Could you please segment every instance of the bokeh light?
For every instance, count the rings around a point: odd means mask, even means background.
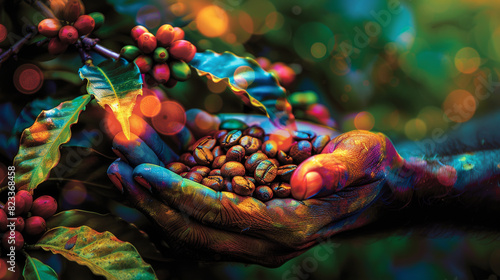
[[[375,119],[371,113],[369,112],[364,111],[359,113],[358,113],[354,119],[354,126],[359,130],[370,130],[374,127],[375,123]]]
[[[64,187],[62,191],[63,199],[69,204],[74,206],[82,203],[86,200],[87,196],[87,190],[85,186],[81,183],[79,182],[68,182]]]
[[[228,28],[229,20],[227,13],[221,8],[215,5],[209,5],[201,10],[196,17],[196,26],[200,33],[207,37],[217,37],[222,35],[226,32]]]
[[[251,67],[247,66],[240,66],[235,70],[234,75],[234,80],[235,82],[240,88],[245,89],[253,83],[255,79],[255,73],[253,69]]]
[[[161,22],[161,15],[159,10],[157,7],[150,5],[145,5],[140,8],[137,14],[136,18],[136,22],[139,24],[143,25],[149,29],[151,29],[155,28],[159,26]]]
[[[227,86],[225,83],[221,82],[216,83],[209,79],[207,79],[207,86],[209,90],[213,93],[223,93]]]
[[[427,131],[427,127],[424,121],[420,119],[416,118],[410,120],[406,123],[404,128],[407,138],[414,141],[422,139],[426,135]]]
[[[16,88],[19,92],[25,94],[32,94],[38,91],[42,86],[44,79],[43,74],[39,67],[33,64],[24,64],[19,66],[14,73],[13,81]]]
[[[184,108],[178,103],[173,101],[166,101],[161,103],[161,110],[156,116],[152,118],[152,123],[154,128],[159,132],[165,135],[173,135],[179,132],[184,128],[186,121],[186,116]]]
[[[335,43],[333,32],[325,25],[319,22],[309,22],[303,24],[294,32],[293,43],[294,48],[297,54],[304,59],[308,60],[319,61],[325,59],[330,54],[333,49]]]
[[[351,62],[345,57],[340,55],[336,55],[331,57],[330,62],[330,68],[332,72],[336,75],[341,76],[345,75],[350,72],[351,66]]]
[[[206,111],[210,113],[215,113],[219,112],[222,108],[224,102],[223,101],[219,94],[213,93],[211,94],[209,94],[205,99],[204,103]]]
[[[181,16],[185,14],[187,10],[187,8],[185,4],[181,2],[176,2],[178,3],[174,3],[169,7],[171,12],[176,16],[180,17]]]
[[[479,56],[479,54],[475,49],[468,47],[466,47],[461,49],[456,53],[455,58],[455,65],[458,70],[463,73],[468,74],[474,73],[479,67],[481,62],[481,60]]]
[[[475,113],[476,109],[476,101],[473,95],[465,90],[459,89],[451,92],[443,103],[443,110],[446,115],[448,119],[454,122],[459,123],[465,122],[472,118]]]
[[[157,97],[152,95],[148,95],[143,98],[142,99],[140,103],[140,109],[142,114],[147,117],[153,117],[157,115],[160,111],[161,109],[161,105],[160,101]]]

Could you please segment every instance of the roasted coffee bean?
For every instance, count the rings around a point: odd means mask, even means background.
[[[179,174],[181,177],[185,178],[185,177],[188,172],[186,171],[187,172],[183,172]]]
[[[254,178],[250,176],[243,176],[246,178],[252,182],[252,183],[256,184],[256,182],[255,178]]]
[[[279,161],[275,158],[269,158],[268,161],[269,159],[272,163],[276,165],[276,167],[279,167],[280,165]]]
[[[285,198],[290,196],[291,192],[291,187],[289,183],[281,182],[276,182],[271,184],[271,187],[275,197],[281,198]]]
[[[232,186],[235,193],[239,195],[246,196],[250,196],[254,193],[255,187],[254,183],[244,177],[240,176],[236,176],[232,178]]]
[[[271,182],[276,178],[277,174],[277,167],[269,160],[262,160],[257,166],[255,170],[254,178],[258,184],[266,184]]]
[[[242,121],[238,119],[229,119],[224,121],[220,124],[219,129],[224,130],[244,130],[248,128],[248,125]]]
[[[196,166],[190,169],[192,170],[189,171],[193,171],[198,173],[204,177],[208,176],[211,170],[209,167],[205,166]]]
[[[203,180],[203,176],[199,174],[200,173],[193,171],[189,171],[191,172],[187,172],[187,174],[183,177],[185,178],[196,182],[199,183]]]
[[[262,140],[265,134],[265,130],[258,126],[253,126],[248,128],[242,133],[245,135],[246,135],[257,138],[261,140]]]
[[[180,162],[174,162],[170,163],[165,167],[169,170],[177,174],[181,174],[181,173],[189,171],[189,167],[188,167],[184,164]]]
[[[212,153],[209,148],[203,147],[198,147],[194,149],[193,156],[196,162],[200,165],[209,165],[213,162],[214,158],[213,154]]]
[[[258,151],[261,147],[261,141],[257,138],[256,138],[249,136],[243,136],[239,141],[240,144],[245,150],[246,155],[250,155]]]
[[[259,186],[256,188],[254,193],[253,196],[259,200],[263,202],[265,202],[271,200],[273,197],[273,192],[271,188],[267,186],[263,185],[264,186]]]
[[[302,140],[293,145],[290,150],[289,154],[293,159],[294,163],[299,164],[308,158],[312,155],[312,146],[310,142],[305,140]]]
[[[226,157],[225,155],[221,155],[214,159],[213,163],[212,164],[212,169],[220,169],[227,161]]]
[[[287,165],[285,165],[278,167],[277,175],[279,176],[280,180],[285,181],[290,181],[291,177],[296,169],[297,169],[297,165],[291,164]]]
[[[192,154],[188,153],[185,153],[181,155],[179,159],[180,162],[188,166],[189,167],[193,167],[197,165],[198,165]]]
[[[221,155],[225,155],[225,153],[221,147],[220,146],[216,146],[212,151],[212,152],[215,158],[216,157],[217,157]]]
[[[223,188],[223,181],[224,181],[222,176],[209,176],[205,178],[203,178],[202,183],[204,185],[211,188],[216,191],[221,191]]]
[[[245,167],[241,163],[233,161],[229,161],[231,162],[226,162],[221,168],[221,172],[222,176],[226,177],[243,176],[245,175]]]
[[[215,132],[213,137],[217,140],[219,144],[222,143],[223,140],[227,134],[228,131],[226,130],[217,130],[219,131]]]
[[[263,153],[270,158],[271,158],[275,157],[278,151],[278,147],[277,143],[273,140],[268,140],[263,143],[261,148]]]
[[[258,164],[262,161],[268,159],[268,158],[264,153],[260,152],[257,152],[253,154],[245,161],[245,167],[247,172],[249,172],[249,174],[253,174]]]
[[[234,161],[241,162],[244,158],[245,154],[245,150],[243,146],[239,145],[236,145],[232,147],[227,151],[226,156],[227,161]]]
[[[286,154],[284,151],[280,150],[279,150],[277,154],[277,158],[281,165],[293,164],[293,158]]]
[[[233,188],[232,179],[230,178],[224,178],[223,183],[223,191],[232,192],[234,192]]]
[[[210,136],[206,136],[202,138],[195,142],[195,145],[194,143],[195,148],[200,147],[204,147],[210,149],[210,150],[214,148],[216,144],[216,140],[214,137]]]
[[[221,176],[221,172],[220,169],[214,169],[210,171],[209,176]]]
[[[330,141],[330,137],[327,135],[318,135],[313,139],[311,143],[313,148],[313,153],[316,154],[320,154],[324,148],[328,143]]]
[[[294,131],[292,135],[294,140],[299,141],[306,140],[311,141],[316,135],[314,132],[310,131]]]
[[[239,141],[242,136],[242,132],[238,130],[233,130],[229,132],[228,132],[222,141],[221,144],[222,147],[227,150],[231,147],[238,144]]]

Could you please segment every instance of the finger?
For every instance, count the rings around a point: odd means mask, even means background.
[[[130,118],[131,128],[131,132],[135,134],[146,143],[149,147],[157,156],[159,160],[165,164],[178,160],[178,155],[167,145],[165,143],[151,126],[148,124],[141,118],[133,114]]]
[[[109,178],[113,183],[120,191],[123,195],[124,191],[123,185],[126,180],[133,181],[132,176],[133,168],[121,159],[117,159],[110,165],[107,171],[107,174]]]
[[[113,140],[113,151],[121,158],[127,162],[134,167],[142,163],[149,163],[157,165],[164,166],[163,162],[161,162],[157,155],[144,141],[134,134],[131,134],[131,139],[126,138],[123,132],[119,132]]]
[[[268,214],[266,205],[259,201],[251,197],[247,197],[239,196],[233,193],[225,192],[217,192],[209,188],[190,180],[183,178],[167,169],[157,166],[149,164],[144,164],[135,168],[133,174],[135,178],[143,184],[149,185],[153,189],[158,191],[159,197],[172,207],[186,213],[203,224],[207,224],[228,230],[239,231],[247,230],[254,231],[262,231],[269,230],[272,224],[272,220]]]
[[[220,119],[216,116],[199,109],[191,109],[186,112],[186,125],[191,132],[192,132],[195,137],[200,138],[204,136],[209,135],[218,129],[220,123]]]

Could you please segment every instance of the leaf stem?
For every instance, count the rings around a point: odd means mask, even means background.
[[[95,39],[86,37],[82,39],[82,43],[84,47],[93,49],[94,51],[103,56],[108,58],[112,58],[116,60],[118,60],[120,56],[119,54],[98,44],[98,39]]]
[[[30,25],[27,29],[28,33],[22,38],[13,45],[6,51],[4,53],[0,54],[0,65],[8,59],[13,55],[16,55],[20,50],[30,39],[34,37],[34,36],[37,32],[36,27]]]

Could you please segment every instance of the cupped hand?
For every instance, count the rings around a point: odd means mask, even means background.
[[[158,225],[163,232],[167,243],[181,254],[201,260],[219,260],[255,263],[271,267],[280,265],[334,234],[363,226],[377,218],[376,202],[384,185],[384,177],[388,169],[396,168],[402,159],[398,156],[389,140],[383,135],[360,131],[349,132],[336,137],[325,148],[322,154],[311,157],[298,167],[291,180],[293,198],[276,198],[266,202],[228,192],[218,192],[180,176],[163,167],[167,163],[176,157],[147,124],[143,123],[140,127],[144,127],[135,138],[127,141],[121,134],[114,139],[114,148],[121,157],[109,167],[108,174],[113,182],[123,191],[129,201]],[[189,121],[188,126],[195,135],[201,129]],[[261,118],[257,117],[257,122],[266,127]],[[256,121],[253,117],[249,117],[248,122]],[[317,130],[326,128],[312,127]]]

